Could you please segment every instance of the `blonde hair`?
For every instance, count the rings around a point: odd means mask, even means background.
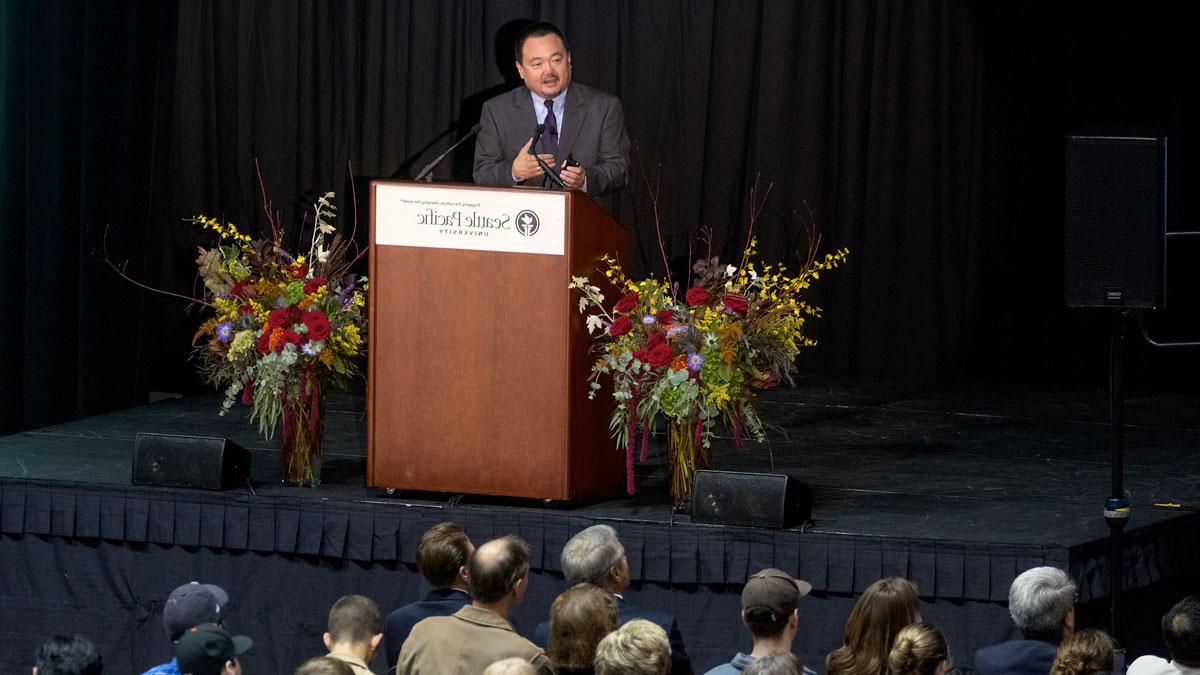
[[[611,593],[589,583],[580,583],[569,588],[558,596],[551,606],[547,653],[555,668],[581,669],[591,667],[595,658],[596,647],[603,637],[617,629],[619,624],[617,601]]]
[[[1050,671],[1050,675],[1090,675],[1102,671],[1107,672],[1113,670],[1115,642],[1105,631],[1094,629],[1083,629],[1064,639],[1061,643]]]
[[[949,658],[948,645],[942,633],[930,623],[919,623],[907,626],[898,632],[888,656],[887,664],[891,675],[933,675],[941,664]]]
[[[888,655],[895,637],[902,628],[917,621],[919,604],[917,587],[909,580],[899,577],[886,577],[871,584],[863,593],[853,607],[845,624],[843,644],[828,655],[826,661],[828,675],[880,675],[886,671]]]
[[[671,648],[666,632],[659,626],[649,621],[638,619],[630,621],[603,638],[597,646],[594,667],[595,675],[667,675],[671,668]]]

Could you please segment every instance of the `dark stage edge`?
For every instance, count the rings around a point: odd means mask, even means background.
[[[446,519],[462,522],[476,541],[515,531],[531,543],[536,588],[517,616],[522,628],[536,624],[557,591],[558,551],[571,533],[596,522],[613,523],[627,545],[636,593],[676,612],[698,669],[708,669],[749,645],[737,624],[736,587],[755,569],[775,565],[797,574],[815,586],[795,650],[814,667],[834,645],[853,596],[882,575],[906,575],[922,589],[924,615],[946,629],[959,662],[968,664],[975,648],[1005,638],[1008,628],[1003,606],[1012,577],[1027,567],[1048,564],[1066,568],[1079,583],[1085,625],[1104,625],[1108,590],[1107,535],[1101,512],[1109,487],[1108,396],[1099,389],[987,382],[814,378],[763,395],[760,416],[776,425],[766,445],[748,444],[740,454],[723,438],[714,451],[714,468],[747,471],[785,471],[802,477],[814,490],[814,520],[808,527],[779,530],[694,524],[666,504],[661,443],[652,442],[648,464],[638,468],[639,494],[587,504],[548,507],[536,502],[469,496],[387,493],[364,486],[366,425],[362,395],[337,395],[329,401],[323,485],[315,490],[279,487],[276,446],[256,435],[241,412],[221,419],[218,396],[177,399],[0,438],[0,529],[6,565],[60,541],[122,546],[154,557],[180,550],[227,556],[258,555],[326,570],[386,570],[403,579],[403,588],[378,593],[381,606],[416,598],[421,583],[411,569],[416,541],[427,526]],[[1126,398],[1126,484],[1135,507],[1126,538],[1125,584],[1135,605],[1139,593],[1193,584],[1200,537],[1200,395],[1131,393]],[[216,492],[131,486],[133,436],[141,431],[229,437],[253,452],[253,489]],[[1136,652],[1155,649],[1157,628],[1127,627],[1127,642]],[[262,672],[282,672],[294,667],[287,653],[257,655]],[[136,669],[155,646],[118,649]],[[170,585],[131,603],[151,613]],[[5,589],[35,599],[34,584]],[[1162,611],[1142,604],[1147,616]]]

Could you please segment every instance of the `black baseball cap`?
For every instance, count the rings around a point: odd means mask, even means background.
[[[194,581],[178,587],[169,595],[163,609],[163,625],[169,639],[175,641],[188,629],[204,623],[221,623],[221,608],[229,601],[228,594],[221,588],[212,584],[202,584]]]
[[[186,630],[176,643],[176,654],[180,671],[188,675],[219,675],[227,662],[244,653],[252,647],[253,641],[247,636],[232,636],[222,627],[213,623],[204,623]]]

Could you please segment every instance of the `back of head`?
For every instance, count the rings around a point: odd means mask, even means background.
[[[897,634],[889,654],[887,663],[890,675],[934,675],[940,665],[950,657],[947,643],[941,632],[930,623],[920,623],[906,626]]]
[[[671,667],[671,648],[666,632],[659,626],[644,619],[631,620],[603,638],[597,646],[594,667],[595,675],[668,675]]]
[[[221,587],[211,584],[204,584],[193,581],[179,586],[170,593],[164,605],[163,614],[163,625],[169,639],[174,642],[186,631],[195,626],[206,623],[220,624],[222,608],[229,600],[228,595]]]
[[[1188,595],[1166,613],[1162,620],[1163,639],[1173,660],[1186,666],[1200,667],[1200,600]]]
[[[180,671],[192,675],[220,675],[227,663],[235,661],[253,645],[253,640],[244,636],[232,636],[222,627],[213,623],[205,623],[194,627],[185,632],[175,644],[176,656]]]
[[[447,588],[453,585],[457,578],[459,568],[467,564],[472,551],[472,545],[467,535],[457,524],[450,522],[443,522],[432,527],[422,535],[416,551],[416,566],[433,589]]]
[[[888,656],[895,637],[902,628],[917,621],[919,616],[919,602],[917,588],[911,581],[900,577],[886,577],[871,584],[857,600],[846,621],[842,646],[830,653],[827,658],[827,670],[832,675],[843,673],[854,675],[876,675],[886,669]]]
[[[618,564],[624,554],[624,549],[613,527],[601,524],[589,527],[574,535],[564,546],[561,556],[561,565],[564,576],[569,584],[590,583],[601,587],[605,587],[609,572],[613,566]]]
[[[1065,619],[1074,606],[1077,588],[1065,572],[1053,567],[1036,567],[1023,572],[1011,584],[1009,596],[1009,612],[1016,626],[1027,639],[1055,642],[1061,638]]]
[[[1113,670],[1115,642],[1105,631],[1094,629],[1083,629],[1064,639],[1061,643],[1050,671],[1050,675],[1092,675],[1099,672],[1109,672]]]
[[[483,671],[483,675],[537,675],[537,669],[528,662],[516,657],[512,657],[495,662],[491,664]]]
[[[556,668],[580,669],[589,667],[593,664],[597,645],[604,637],[619,626],[617,601],[613,595],[591,584],[581,583],[568,588],[556,598],[550,609],[550,623],[547,650],[549,657]]]
[[[300,666],[294,673],[294,675],[354,675],[354,671],[348,663],[331,657],[324,656],[310,659]]]
[[[102,661],[93,644],[82,635],[76,634],[71,636],[55,635],[43,642],[36,653],[35,664],[39,675],[100,675],[102,671]]]
[[[328,630],[331,642],[335,644],[359,644],[369,641],[375,636],[382,633],[382,624],[380,611],[376,603],[363,595],[345,595],[335,602],[330,611],[328,619]]]
[[[511,593],[518,582],[528,574],[529,566],[529,549],[527,544],[516,536],[510,535],[488,542],[476,549],[469,561],[469,578],[472,595],[475,601],[483,603],[494,603],[500,601]]]
[[[803,675],[803,665],[797,656],[791,653],[767,655],[754,658],[742,671],[743,675]]]
[[[757,640],[779,636],[788,627],[797,608],[798,600],[811,592],[811,585],[807,582],[796,579],[782,570],[774,568],[767,568],[751,575],[743,586],[741,597],[742,619]]]

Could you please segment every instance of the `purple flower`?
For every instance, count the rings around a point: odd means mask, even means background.
[[[646,313],[642,318],[642,323],[645,325],[650,325],[656,323],[657,321],[655,314],[651,313]]]
[[[314,349],[312,340],[304,342],[301,348],[301,352],[305,355],[312,357],[316,356],[318,352]]]
[[[688,330],[688,326],[680,324],[669,328],[666,334],[668,338],[673,337]]]
[[[233,327],[231,321],[225,321],[218,324],[216,328],[216,335],[219,342],[226,344],[230,342],[233,336]]]
[[[703,354],[698,352],[696,352],[688,355],[686,360],[688,369],[693,372],[697,372],[701,370],[705,360]]]

